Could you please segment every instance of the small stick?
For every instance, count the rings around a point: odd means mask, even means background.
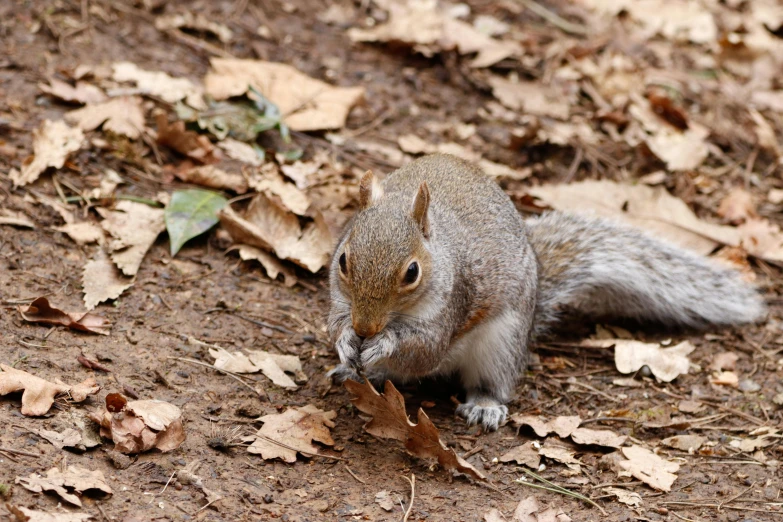
[[[4,446],[0,446],[0,451],[8,452],[8,453],[25,456],[34,457],[41,457],[41,455],[33,453],[6,447]],[[22,428],[28,431],[31,431],[26,428]]]
[[[224,374],[233,378],[252,391],[261,398],[266,395],[266,392],[262,389],[263,394],[256,390],[251,385],[246,382],[238,375],[232,372],[225,370],[217,368],[213,365],[192,359],[179,357],[167,357],[167,359],[172,359],[190,363],[207,367]]]
[[[720,502],[717,507],[718,512],[721,512],[720,511],[723,506],[728,504],[732,502],[745,494],[749,491],[755,486],[755,482],[751,482],[753,483],[746,489],[742,491],[738,494],[734,496],[723,502]]]
[[[412,474],[410,479],[406,476],[402,476],[411,484],[411,496],[410,503],[405,513],[403,518],[403,522],[407,522],[409,517],[412,510],[413,505],[415,496],[415,476],[416,475]]]
[[[317,453],[313,453],[307,452],[297,448],[293,447],[264,435],[260,434],[256,434],[255,436],[262,438],[262,439],[290,450],[298,452],[305,456],[309,457],[313,457],[315,456],[334,460],[343,461],[346,459],[339,457],[333,456]]]
[[[157,496],[162,495],[165,491],[173,478],[177,471],[176,468],[172,473],[168,480],[161,491],[161,492],[156,495],[154,495],[148,505],[153,503]]]
[[[359,477],[346,465],[344,465],[345,468],[348,473],[355,479],[359,482],[365,485],[367,485],[366,481],[365,481]]]
[[[582,35],[586,35],[587,31],[584,26],[570,22],[543,6],[532,0],[520,0],[523,5],[539,16],[567,33]]]

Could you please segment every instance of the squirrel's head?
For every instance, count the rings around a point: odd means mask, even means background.
[[[368,171],[361,180],[359,190],[359,211],[355,217],[351,231],[335,254],[337,277],[341,290],[351,300],[351,317],[354,329],[360,337],[369,338],[380,332],[396,314],[403,314],[417,302],[426,289],[431,275],[432,259],[428,246],[430,232],[428,214],[430,196],[426,183],[422,183],[415,195],[408,201],[402,203],[410,209],[406,212],[400,212],[399,201],[392,200],[404,196],[397,194],[383,196],[380,186],[376,185],[373,175]]]

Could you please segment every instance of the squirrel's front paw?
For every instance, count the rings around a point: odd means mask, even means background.
[[[344,328],[335,342],[335,347],[341,362],[341,366],[354,367],[358,365],[359,361],[359,347],[361,343],[361,339],[356,334],[352,327],[349,326]]]
[[[382,332],[371,338],[365,340],[361,348],[361,356],[360,356],[362,368],[369,369],[376,365],[381,361],[391,356],[394,351],[395,345],[393,338],[388,333]]]
[[[459,405],[457,408],[456,413],[466,419],[468,425],[472,425],[481,424],[486,431],[496,431],[500,425],[505,422],[508,412],[508,408],[493,399],[475,399]]]
[[[363,382],[363,380],[355,369],[344,364],[340,364],[326,374],[330,378],[336,383],[340,384],[349,379],[358,382]]]

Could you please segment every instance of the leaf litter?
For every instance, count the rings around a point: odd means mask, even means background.
[[[44,476],[37,473],[33,473],[26,477],[17,477],[14,482],[33,492],[51,491],[55,493],[61,498],[71,504],[81,507],[80,495],[86,492],[99,492],[104,495],[112,495],[112,491],[107,482],[102,472],[98,470],[89,470],[75,465],[71,465],[63,471],[56,467],[49,469]]]
[[[19,391],[23,391],[21,413],[26,416],[41,416],[46,414],[52,406],[56,398],[60,397],[67,398],[74,402],[82,402],[90,395],[97,393],[100,388],[92,377],[76,385],[67,385],[60,382],[53,383],[24,371],[0,363],[0,396]]]
[[[291,463],[295,462],[297,453],[307,456],[319,455],[318,448],[312,443],[317,441],[327,446],[334,446],[330,431],[334,426],[334,420],[337,415],[334,411],[325,412],[312,405],[308,405],[298,408],[289,408],[284,413],[267,415],[258,419],[265,424],[252,436],[247,438],[246,442],[251,442],[247,452],[261,455],[263,459],[268,460],[279,458],[285,462]]]
[[[22,164],[21,171],[11,170],[10,177],[16,187],[33,183],[48,168],[61,169],[71,154],[77,151],[82,147],[84,140],[84,133],[78,128],[74,128],[61,121],[45,120],[37,130],[33,131],[33,155]]]
[[[65,312],[57,308],[51,306],[46,298],[41,297],[34,300],[30,305],[18,307],[19,312],[26,321],[54,325],[64,326],[72,329],[104,335],[109,335],[110,331],[110,323],[103,317],[87,312]]]
[[[299,358],[294,355],[279,355],[260,350],[248,350],[248,355],[238,352],[231,353],[222,348],[209,348],[209,354],[215,358],[214,367],[220,369],[235,373],[252,373],[261,372],[272,381],[275,385],[290,389],[297,389],[297,381],[302,383],[307,381],[307,377],[304,373]],[[293,374],[296,381],[287,375],[287,373]]]

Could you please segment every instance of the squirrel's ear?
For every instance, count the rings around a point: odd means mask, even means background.
[[[420,186],[413,203],[411,214],[413,218],[419,225],[424,236],[429,238],[429,229],[428,210],[430,199],[429,189],[425,181]]]
[[[379,200],[383,193],[382,189],[376,180],[371,170],[368,170],[363,176],[360,181],[359,188],[359,211],[364,210],[370,207],[375,202]]]

